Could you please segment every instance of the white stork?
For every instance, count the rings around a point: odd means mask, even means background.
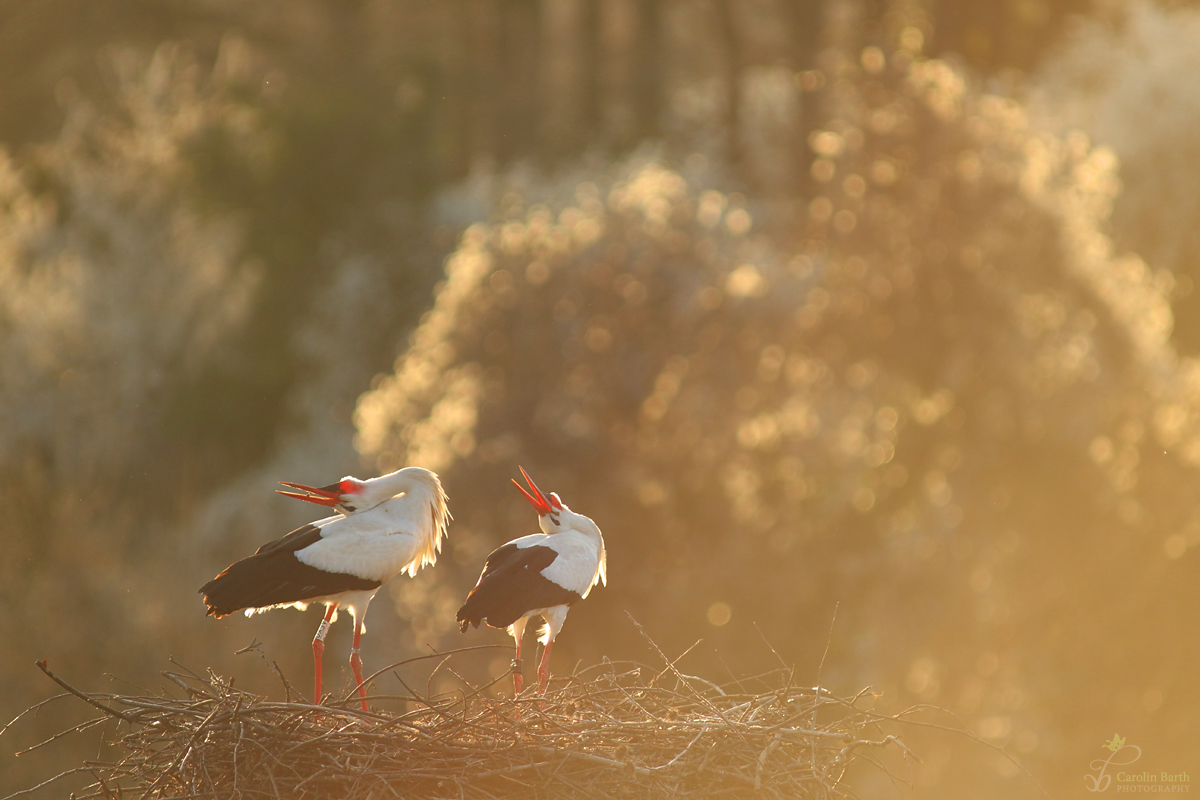
[[[315,521],[259,548],[253,555],[233,563],[200,589],[209,614],[218,618],[244,609],[247,615],[289,605],[303,610],[311,603],[324,603],[327,610],[313,640],[316,704],[322,701],[322,660],[325,636],[340,607],[347,607],[356,619],[350,660],[364,712],[368,710],[359,652],[367,606],[381,586],[406,570],[411,577],[422,566],[434,564],[450,517],[438,475],[421,467],[409,467],[365,481],[350,476],[326,487],[314,488],[299,483],[282,483],[303,493],[276,490],[281,494],[336,509],[340,514]]]
[[[554,642],[565,621],[570,605],[586,597],[598,582],[606,582],[606,552],[601,532],[593,520],[569,509],[554,492],[544,495],[525,472],[520,469],[533,494],[513,482],[539,514],[539,526],[543,532],[514,539],[495,550],[488,556],[481,576],[457,614],[461,632],[484,621],[491,627],[506,628],[515,641],[516,650],[513,665],[514,688],[517,695],[522,691],[521,654],[522,635],[530,618],[539,615],[546,621],[540,639],[545,648],[539,667],[539,696],[545,696],[549,678],[549,657]]]

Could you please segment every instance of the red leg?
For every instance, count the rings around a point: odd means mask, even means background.
[[[322,659],[324,648],[324,640],[334,614],[337,608],[336,603],[327,607],[327,611],[317,631],[312,644],[314,659],[315,688],[314,693],[314,704],[319,705],[322,699]]]
[[[362,664],[360,656],[360,642],[362,626],[361,619],[356,617],[354,634],[350,660],[351,667],[356,680],[358,692],[360,697],[362,710],[366,713],[370,710],[366,699],[366,695],[362,672]]]
[[[549,659],[552,647],[554,643],[552,639],[546,644],[539,667],[539,695],[543,698],[540,705],[542,710],[546,709],[544,697],[548,686],[549,676]]]
[[[521,641],[518,637],[516,641],[516,646],[515,655],[512,667],[513,671],[514,689],[514,696],[519,696],[523,687],[523,680],[521,654]]]

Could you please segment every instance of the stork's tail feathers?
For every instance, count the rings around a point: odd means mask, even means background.
[[[472,627],[478,628],[484,617],[472,613],[473,609],[471,607],[470,598],[468,598],[468,603],[459,609],[457,615],[460,631],[465,633],[468,627]]]
[[[212,616],[218,619],[228,615],[230,612],[219,610],[216,606],[212,605],[207,595],[204,599],[204,601],[207,607],[206,616]],[[204,594],[204,588],[199,591]]]
[[[328,572],[302,563],[293,552],[320,537],[316,527],[306,526],[303,537],[285,538],[262,548],[254,555],[235,562],[201,588],[209,614],[219,618],[244,609],[262,609],[292,604],[347,591],[369,591],[381,587],[381,581],[346,573]]]
[[[244,590],[238,584],[236,572],[232,579],[229,574],[231,567],[200,588],[199,592],[204,595],[203,600],[206,606],[206,616],[212,616],[219,619],[244,608],[248,605],[241,596]]]
[[[259,608],[271,605],[271,600],[277,600],[263,592],[261,586],[253,579],[257,577],[240,562],[230,567],[200,589],[206,609],[206,615],[219,619],[248,608]]]

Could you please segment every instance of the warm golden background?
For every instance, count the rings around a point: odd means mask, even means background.
[[[574,610],[554,657],[558,671],[604,658],[654,661],[626,611],[672,656],[703,639],[681,665],[719,682],[776,666],[768,641],[806,685],[820,681],[843,695],[873,686],[881,711],[933,704],[920,720],[965,726],[1017,758],[1057,798],[1084,796],[1083,778],[1114,732],[1143,749],[1142,769],[1199,774],[1200,293],[1200,16],[1189,4],[1074,0],[340,0],[4,0],[0,5],[0,557],[0,717],[54,694],[35,658],[93,692],[158,688],[169,657],[275,695],[281,688],[258,654],[233,655],[255,638],[301,689],[309,686],[315,611],[207,620],[195,589],[227,563],[315,514],[271,492],[278,479],[318,484],[417,463],[442,474],[456,519],[441,562],[376,599],[363,651],[368,670],[435,648],[508,640],[497,630],[458,635],[453,614],[490,548],[534,529],[533,513],[508,483],[518,464],[605,530],[612,582]],[[987,747],[916,728],[902,731],[916,753],[914,798],[1043,797],[1035,782]],[[82,704],[59,703],[0,737],[0,796],[106,753],[90,733],[17,758],[13,753],[84,717]],[[335,689],[347,683],[348,624],[332,632],[326,667]],[[508,659],[491,654],[460,667],[472,681],[503,672]],[[888,784],[862,776],[864,797],[895,796]]]

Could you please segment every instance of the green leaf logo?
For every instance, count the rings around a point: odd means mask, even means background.
[[[1103,745],[1105,747],[1114,753],[1125,745],[1125,739],[1116,734],[1115,733],[1111,741]]]

